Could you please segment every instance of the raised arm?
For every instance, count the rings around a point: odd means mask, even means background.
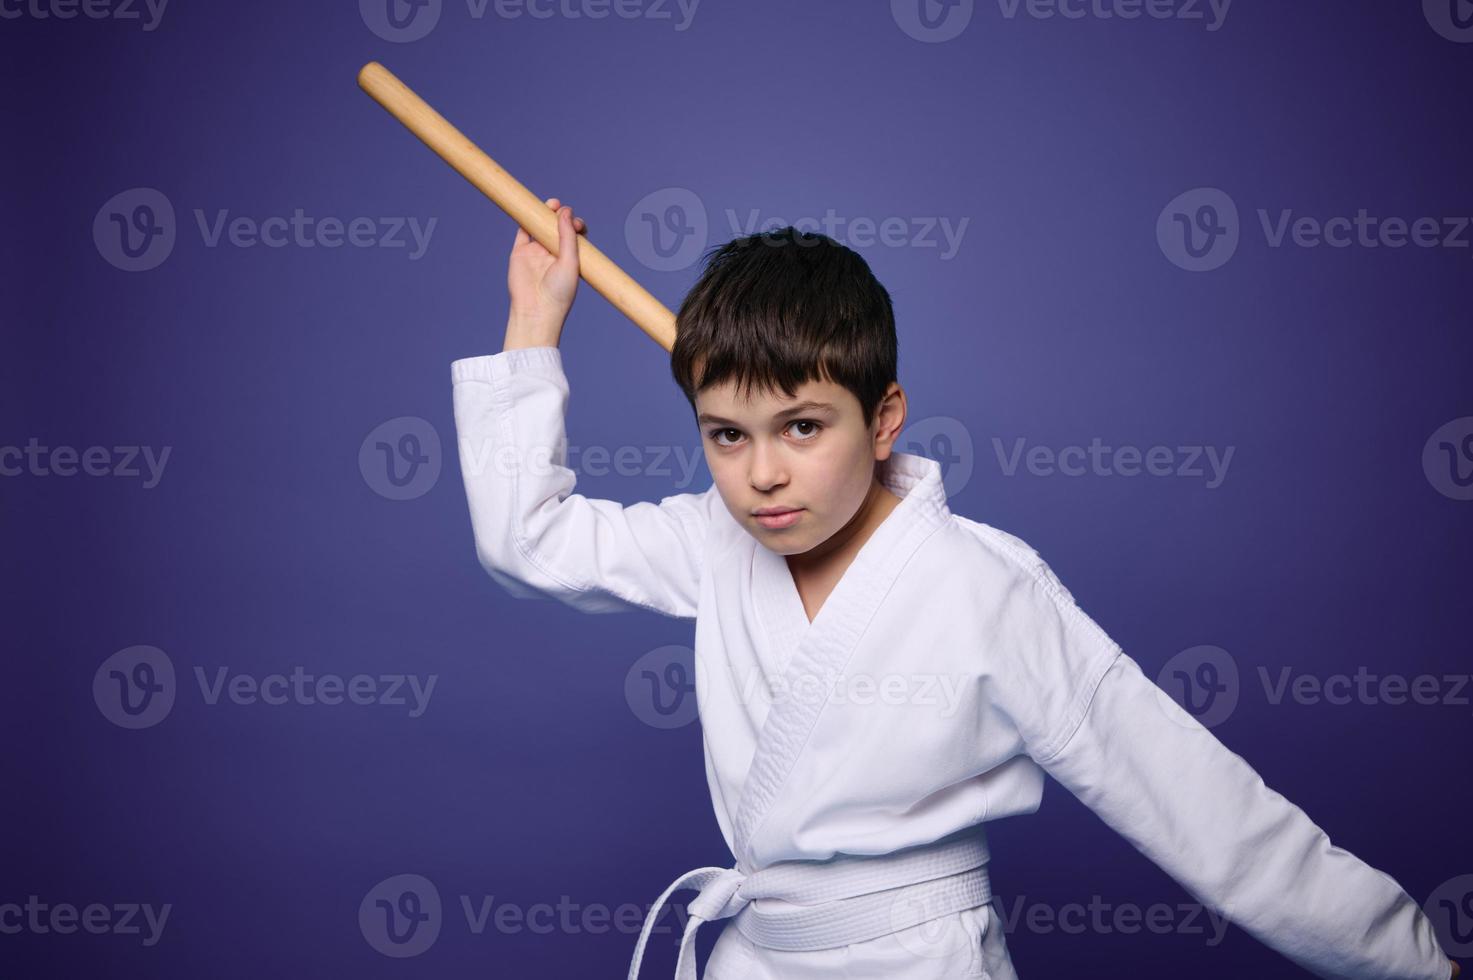
[[[1040,559],[1031,569],[1022,567],[1000,614],[1015,647],[1005,655],[997,690],[1002,708],[1015,720],[1030,754],[1046,771],[1200,901],[1303,968],[1320,977],[1389,980],[1447,980],[1454,966],[1438,945],[1431,921],[1394,879],[1332,843],[1303,810],[1264,784],[1257,773],[1151,680],[1079,607]]]
[[[454,407],[460,460],[478,558],[490,576],[515,597],[552,596],[584,612],[599,613],[641,608],[675,617],[694,618],[697,607],[711,505],[721,506],[715,490],[664,497],[659,503],[641,502],[627,506],[574,493],[576,474],[566,466],[565,413],[569,390],[557,347],[531,347],[452,362]]]
[[[627,506],[574,493],[575,474],[566,464],[565,419],[569,388],[557,343],[576,288],[578,276],[574,234],[583,224],[553,198],[548,205],[558,209],[561,248],[556,258],[519,229],[507,274],[512,301],[503,352],[457,360],[452,365],[453,400],[460,460],[479,561],[495,581],[515,597],[553,597],[585,612],[598,613],[642,609],[683,618],[695,617],[712,506],[721,506],[715,488]]]

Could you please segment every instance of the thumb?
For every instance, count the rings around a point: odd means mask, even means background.
[[[558,255],[555,263],[562,270],[576,279],[578,273],[578,237],[573,225],[572,209],[565,206],[558,211]]]

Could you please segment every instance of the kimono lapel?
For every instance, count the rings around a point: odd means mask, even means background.
[[[774,648],[778,651],[782,685],[762,727],[735,818],[734,839],[738,866],[748,873],[754,871],[751,838],[795,764],[822,709],[858,643],[902,568],[924,541],[950,518],[939,463],[915,454],[893,452],[881,469],[881,481],[902,499],[858,551],[810,624],[785,558],[756,542],[753,563],[753,595]],[[824,693],[820,698],[811,696],[816,687]]]
[[[812,627],[784,556],[763,546],[754,539],[752,591],[756,612],[774,652],[775,674],[782,675],[801,638]]]

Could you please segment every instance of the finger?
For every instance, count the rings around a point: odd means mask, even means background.
[[[587,226],[583,219],[574,217],[574,229],[578,232],[586,232]],[[560,199],[555,197],[546,199],[545,203],[554,210],[559,210],[561,206]]]
[[[583,219],[575,217],[574,222],[575,231],[582,232],[586,232],[587,226]],[[561,206],[560,199],[555,197],[547,199],[546,203],[555,210],[559,210]]]
[[[561,209],[561,203],[559,198],[554,197],[546,200],[546,202],[553,210],[558,211]],[[581,218],[574,218],[574,225],[575,231],[582,231],[586,230],[586,226]]]

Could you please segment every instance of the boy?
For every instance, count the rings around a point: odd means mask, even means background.
[[[678,980],[695,980],[694,934],[703,921],[735,916],[709,955],[707,980],[853,977],[1016,979],[987,879],[985,821],[1037,810],[1047,772],[1204,903],[1317,976],[1443,980],[1458,975],[1417,904],[1389,877],[1346,852],[1158,688],[1080,608],[1042,559],[1020,538],[949,512],[937,462],[894,449],[906,415],[890,298],[859,255],[824,236],[786,229],[722,245],[680,308],[671,370],[695,411],[713,487],[627,506],[574,494],[575,474],[564,465],[567,385],[557,344],[578,283],[576,236],[584,223],[551,198],[560,226],[557,258],[520,230],[509,261],[510,314],[502,353],[454,361],[451,374],[462,467],[479,560],[493,579],[516,597],[550,596],[590,614],[638,608],[695,620],[695,658],[708,781],[719,826],[737,862],[684,874],[654,903],[634,953],[632,979],[661,906],[676,888],[696,888],[677,966]]]

